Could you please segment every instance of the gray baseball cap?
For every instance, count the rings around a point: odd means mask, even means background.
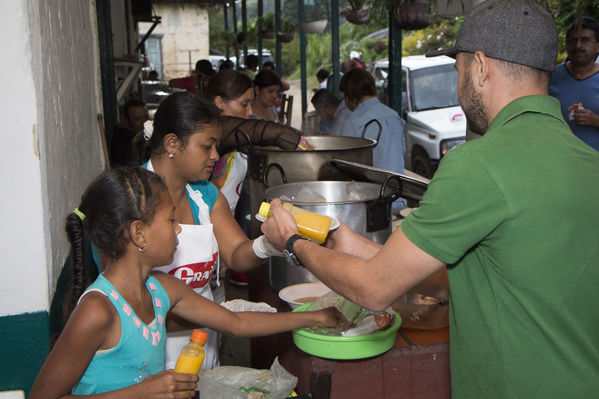
[[[435,51],[426,54],[427,58],[442,55],[454,56],[459,52],[471,52],[482,51],[486,56],[547,71],[553,71],[555,67],[558,37],[556,26],[549,11],[536,0],[487,0],[475,6],[465,19],[460,29],[453,48]]]

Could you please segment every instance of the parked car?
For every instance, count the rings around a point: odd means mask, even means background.
[[[441,57],[427,58],[422,55],[402,57],[402,117],[406,122],[405,130],[406,144],[405,164],[407,169],[426,177],[431,178],[444,155],[453,148],[465,141],[466,133],[466,121],[463,111],[459,105],[457,93],[457,72],[454,67],[455,60],[449,57]],[[373,73],[381,102],[388,103],[388,60],[382,60],[375,63]]]
[[[225,60],[226,56],[224,55],[216,54],[212,54],[208,56],[208,59],[211,63],[214,70],[217,71],[219,70],[219,66],[220,62]],[[237,61],[235,56],[234,55],[229,57],[229,59],[235,66],[237,65]]]
[[[262,52],[262,61],[263,63],[269,61],[274,63],[274,59],[272,56],[271,51],[267,49],[263,49]],[[241,68],[245,68],[245,60],[244,55],[242,51],[240,51],[240,66]],[[256,49],[248,49],[247,51],[248,55],[254,55],[258,56],[258,50]],[[262,69],[260,67],[260,65],[258,69]]]

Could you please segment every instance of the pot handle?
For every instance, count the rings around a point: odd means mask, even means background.
[[[379,195],[379,200],[382,200],[381,201],[385,199],[384,194],[386,190],[388,184],[391,180],[395,180],[398,182],[399,186],[397,190],[391,194],[390,201],[391,203],[395,201],[400,197],[403,190],[402,189],[403,182],[402,181],[398,176],[394,175],[388,175],[385,179],[381,187]]]
[[[362,132],[361,138],[364,138],[366,131],[370,124],[375,123],[378,125],[378,132],[376,140],[378,144],[382,130],[382,126],[378,120],[374,119],[373,119],[368,122],[365,125]]]
[[[268,165],[268,166],[265,170],[263,177],[263,183],[265,187],[265,188],[269,188],[268,184],[267,179],[270,169],[274,167],[278,169],[281,175],[284,184],[288,183],[285,172],[283,168],[280,164],[276,163],[272,163]]]

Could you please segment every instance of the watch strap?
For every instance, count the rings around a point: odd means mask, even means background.
[[[293,248],[296,241],[300,239],[310,241],[308,238],[303,236],[299,234],[294,234],[288,239],[283,248],[283,252],[288,262],[297,266],[301,266],[301,262],[300,262],[298,257]]]

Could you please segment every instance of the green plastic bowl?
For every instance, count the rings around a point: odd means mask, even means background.
[[[329,359],[337,359],[341,360],[360,359],[376,356],[386,352],[393,347],[395,341],[396,333],[401,324],[401,318],[397,312],[393,311],[395,319],[391,327],[386,330],[367,335],[351,337],[329,336],[313,333],[306,329],[301,329],[293,330],[292,335],[295,345],[301,350],[311,355]],[[305,311],[311,303],[307,303],[292,311],[296,312]]]

